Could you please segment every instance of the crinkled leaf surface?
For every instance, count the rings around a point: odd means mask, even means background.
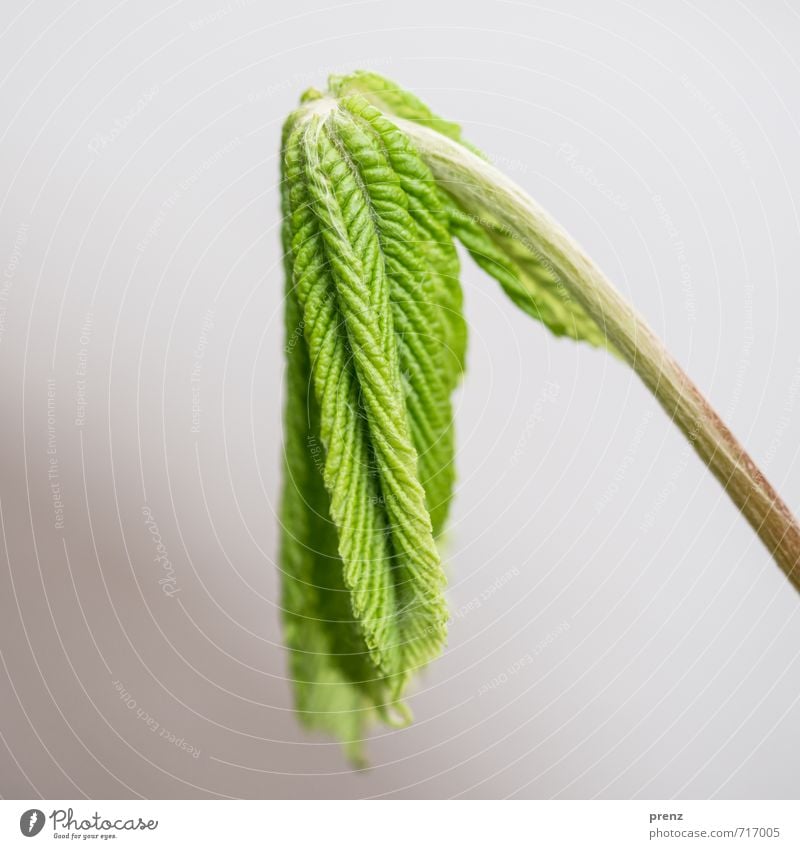
[[[433,114],[420,100],[377,75],[360,72],[330,80],[330,95],[308,92],[304,104],[285,123],[282,142],[282,202],[286,284],[285,328],[286,382],[281,552],[283,621],[298,714],[307,726],[338,736],[356,763],[361,759],[361,740],[372,717],[392,723],[409,719],[401,697],[413,675],[441,652],[446,636],[445,580],[435,540],[444,528],[452,497],[455,475],[451,396],[465,367],[466,335],[454,237],[461,241],[482,268],[496,278],[513,301],[556,333],[603,346],[605,335],[566,294],[546,260],[495,223],[486,210],[466,207],[452,187],[441,186],[392,117],[420,122],[463,144],[460,127]]]

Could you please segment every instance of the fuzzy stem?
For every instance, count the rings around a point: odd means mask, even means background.
[[[569,296],[577,300],[605,332],[612,345],[634,369],[718,480],[795,587],[800,591],[800,525],[722,420],[635,309],[627,302],[584,251],[534,200],[501,172],[463,146],[429,128],[410,121],[395,119],[416,145],[437,180],[467,208],[487,208],[510,233],[543,254],[552,263]]]

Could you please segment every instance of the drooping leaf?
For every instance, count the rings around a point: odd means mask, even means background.
[[[468,206],[459,195],[458,186],[442,185],[440,191],[450,218],[450,231],[467,249],[477,264],[498,281],[506,293],[521,309],[544,324],[557,336],[565,336],[600,347],[608,347],[606,334],[570,294],[553,265],[532,245],[526,243],[495,220],[488,206],[471,196]],[[428,126],[481,156],[481,152],[464,139],[459,125],[440,118],[415,96],[373,72],[358,71],[346,76],[331,78],[331,91],[339,95],[356,92],[389,115]]]
[[[513,301],[558,334],[603,345],[605,337],[575,303],[566,299],[546,260],[498,225],[476,201],[468,210],[451,186],[439,185],[396,118],[419,122],[465,145],[459,127],[436,116],[414,96],[374,74],[359,73],[331,80],[331,96],[310,89],[284,126],[282,153],[283,238],[286,270],[286,341],[285,468],[282,510],[283,619],[298,712],[306,725],[344,740],[353,759],[361,758],[360,742],[373,716],[391,722],[409,718],[401,697],[413,675],[441,652],[447,632],[444,575],[434,539],[442,533],[451,504],[455,480],[452,394],[464,370],[467,337],[454,238],[460,240],[482,268],[496,278]]]
[[[282,551],[284,623],[297,704],[307,725],[333,733],[355,745],[372,711],[388,721],[405,710],[399,700],[411,675],[439,653],[445,640],[447,612],[443,594],[444,576],[434,538],[444,524],[452,494],[454,474],[451,393],[462,370],[465,337],[457,280],[458,262],[430,174],[404,137],[364,101],[352,97],[345,107],[292,115],[285,128],[283,152],[284,240],[288,280],[286,309],[287,387]]]

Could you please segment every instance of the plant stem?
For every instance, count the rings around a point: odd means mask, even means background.
[[[511,234],[540,251],[551,262],[570,297],[578,301],[604,331],[613,346],[634,369],[718,480],[795,587],[800,590],[800,525],[725,424],[635,309],[627,302],[584,251],[534,200],[500,171],[458,143],[429,128],[409,121],[394,119],[412,139],[438,181],[467,207],[486,208]]]

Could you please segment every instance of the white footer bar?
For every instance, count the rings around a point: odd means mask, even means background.
[[[800,847],[800,803],[790,801],[231,801],[5,800],[0,802],[0,843],[1,847],[78,844],[149,847],[261,846],[324,847],[354,849],[422,849],[429,846],[477,847],[497,849],[516,846],[551,849],[582,847],[613,847],[619,849],[650,847],[773,847],[777,849]]]

